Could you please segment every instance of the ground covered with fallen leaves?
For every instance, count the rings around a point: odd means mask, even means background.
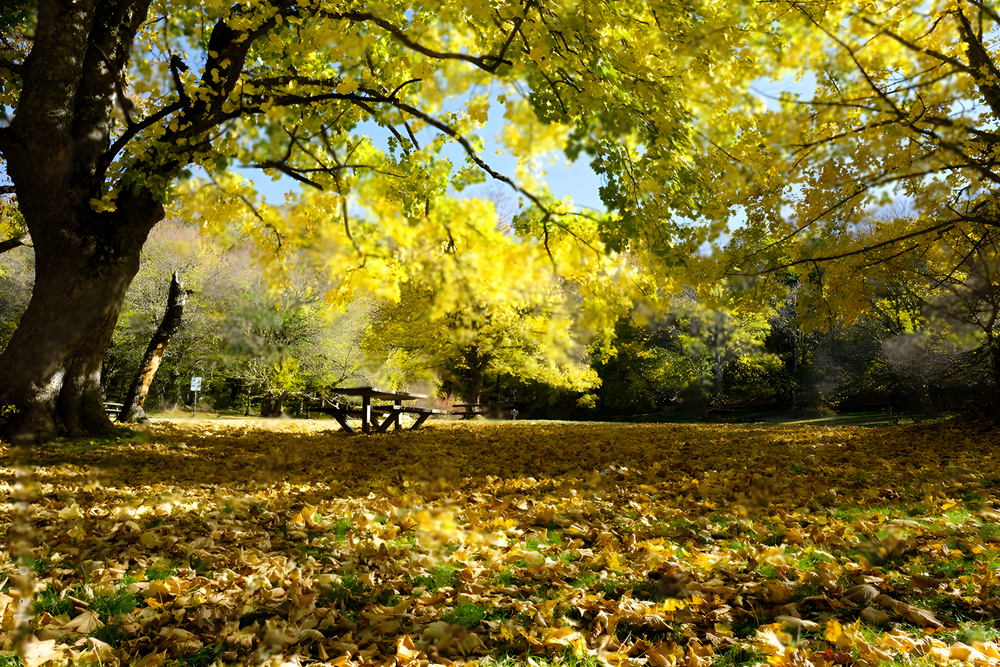
[[[0,552],[0,664],[191,665],[266,663],[361,665],[487,664],[726,665],[943,664],[1000,665],[1000,601],[1000,477],[997,432],[971,422],[954,421],[878,429],[716,425],[626,425],[559,423],[430,423],[420,430],[349,438],[326,422],[160,421],[145,432],[124,431],[107,440],[60,442],[33,450],[19,477],[10,448],[0,451],[0,512],[9,551]],[[30,635],[21,643],[16,627],[24,574],[32,579]]]

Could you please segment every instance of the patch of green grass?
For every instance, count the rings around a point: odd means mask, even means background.
[[[987,500],[976,492],[968,491],[962,495],[962,499],[968,509],[972,511],[979,511]]]
[[[958,602],[945,594],[934,594],[932,595],[919,597],[913,595],[911,603],[916,606],[924,608],[936,614],[949,615],[954,615],[963,608],[955,603]]]
[[[491,584],[497,587],[506,587],[510,586],[519,587],[532,584],[531,582],[518,576],[513,568],[506,568],[494,577]]]
[[[774,579],[778,577],[778,572],[776,568],[772,565],[768,564],[761,564],[755,570],[762,576],[768,579]]]
[[[865,642],[872,644],[877,644],[881,639],[885,632],[879,627],[866,623],[861,623],[859,626],[859,631]]]
[[[441,588],[451,586],[455,583],[456,572],[454,566],[450,564],[439,564],[432,569],[429,575],[415,577],[413,581],[414,586],[424,586],[429,591],[433,593]]]
[[[104,623],[108,623],[113,617],[128,613],[135,609],[138,603],[136,596],[127,590],[127,584],[116,587],[111,593],[101,594],[95,594],[90,601],[90,609],[96,612]]]
[[[168,567],[158,567],[146,571],[146,577],[148,581],[161,580],[165,580],[178,574],[176,569]]]
[[[899,655],[895,656],[892,662],[888,663],[890,665],[898,665],[902,667],[937,667],[938,663],[935,657],[931,654],[923,656],[918,656],[915,652],[908,655]]]
[[[993,642],[1000,638],[1000,630],[987,623],[979,623],[971,621],[963,621],[958,624],[956,628],[943,631],[935,634],[936,637],[949,644],[958,643],[962,643],[970,645],[974,642]]]
[[[776,533],[761,540],[761,544],[765,546],[774,547],[781,545],[784,541],[784,537],[783,533]]]
[[[561,551],[558,556],[559,560],[566,563],[570,563],[575,562],[580,560],[579,556],[569,551]]]
[[[885,518],[890,518],[894,515],[900,512],[899,508],[882,505],[872,505],[870,506],[843,506],[835,508],[831,514],[835,518],[844,521],[852,521],[864,516],[869,516],[874,513],[882,515]]]
[[[827,563],[831,562],[831,557],[813,551],[803,555],[798,564],[798,568],[802,570],[808,570],[813,568],[817,563]]]
[[[389,546],[398,549],[412,549],[416,547],[416,540],[415,536],[405,535],[401,537],[393,540],[385,542]]]
[[[14,559],[18,565],[26,565],[30,567],[35,574],[42,575],[46,574],[51,569],[52,565],[50,561],[44,557],[36,559],[29,554],[23,554]]]
[[[943,515],[953,524],[956,525],[963,525],[967,519],[968,519],[972,516],[972,512],[965,506],[961,506],[948,511]]]
[[[57,616],[61,614],[70,614],[73,609],[73,605],[71,601],[60,597],[60,592],[51,585],[50,585],[34,597],[33,602],[34,612],[36,616],[46,612],[53,616]]]
[[[189,560],[189,567],[199,575],[208,578],[213,578],[216,572],[212,569],[197,556],[192,555]]]
[[[746,616],[736,620],[732,625],[732,632],[737,638],[744,639],[752,637],[756,634],[759,624],[756,618],[750,616]]]
[[[603,667],[603,664],[596,657],[590,656],[578,656],[570,651],[560,657],[556,657],[552,662],[553,666],[566,667]]]
[[[598,581],[598,575],[591,573],[583,573],[578,577],[569,581],[568,583],[577,588],[587,588],[594,584]]]
[[[618,638],[622,640],[629,636],[636,638],[641,638],[650,643],[657,643],[658,641],[665,640],[676,642],[681,642],[685,641],[684,633],[682,624],[672,621],[668,621],[665,628],[661,628],[653,629],[643,625],[634,625],[620,622],[616,628],[615,633]]]
[[[979,536],[984,539],[988,539],[1000,535],[1000,524],[992,523],[984,523],[979,532]]]
[[[361,610],[369,601],[368,591],[355,574],[347,574],[341,577],[340,581],[332,585],[331,589],[322,597],[323,601],[339,603],[344,609],[353,610]]]
[[[955,559],[953,560],[943,560],[935,562],[935,575],[949,578],[953,578],[960,575],[970,573],[974,571],[974,561],[963,559]]]
[[[741,645],[736,645],[729,649],[726,653],[715,656],[712,663],[714,667],[737,667],[745,665],[753,665],[767,662],[766,656],[749,646]]]
[[[124,636],[121,630],[121,626],[120,622],[116,622],[105,625],[89,635],[95,638],[110,645],[114,648],[118,649]]]
[[[178,658],[178,665],[189,665],[193,667],[207,667],[214,664],[223,651],[225,645],[221,643],[215,646],[208,646],[201,648],[189,655],[180,654]]]
[[[84,438],[58,438],[50,443],[56,448],[70,454],[80,454],[93,451],[110,446],[118,446],[129,443],[147,442],[148,435],[129,429],[119,429],[106,436],[92,436]]]
[[[796,587],[792,598],[792,602],[800,602],[807,598],[821,594],[822,590],[818,585],[812,584],[801,584]]]
[[[24,667],[24,664],[19,657],[12,651],[0,652],[0,667]]]
[[[486,656],[478,663],[484,667],[518,667],[524,662],[523,659],[516,657],[508,653],[497,653]]]
[[[458,624],[470,629],[476,627],[480,622],[486,618],[488,610],[473,603],[464,603],[453,609],[441,617],[441,620],[454,624]]]
[[[333,527],[333,531],[337,541],[344,541],[348,532],[352,529],[353,525],[350,518],[345,518],[340,519]]]

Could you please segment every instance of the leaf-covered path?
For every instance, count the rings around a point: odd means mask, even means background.
[[[955,422],[873,430],[794,427],[441,422],[419,431],[352,438],[327,429],[329,422],[160,421],[147,432],[104,441],[61,443],[31,452],[30,529],[25,533],[11,451],[4,446],[0,483],[5,540],[16,553],[21,532],[31,541],[31,556],[0,554],[0,637],[7,652],[15,648],[20,565],[29,566],[34,583],[32,635],[21,649],[28,667],[54,660],[120,665],[251,663],[421,665],[490,660],[595,661],[610,665],[807,664],[877,664],[906,655],[1000,665],[993,618],[1000,615],[1000,476],[995,459],[1000,439],[995,432]]]

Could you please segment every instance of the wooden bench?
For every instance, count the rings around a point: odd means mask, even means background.
[[[387,411],[389,414],[388,418],[381,424],[377,426],[377,432],[383,433],[387,431],[390,426],[395,426],[396,431],[402,429],[400,416],[404,413],[417,415],[416,421],[411,425],[409,430],[414,430],[420,427],[430,416],[448,414],[448,412],[444,410],[411,406],[394,405],[394,406],[379,407],[379,410]]]
[[[103,404],[104,405],[104,409],[107,415],[117,417],[120,413],[125,404],[120,403],[110,402],[105,401]]]
[[[352,435],[357,434],[357,430],[347,423],[347,417],[361,418],[362,422],[362,431],[384,433],[393,425],[398,430],[402,429],[401,417],[403,413],[416,415],[417,419],[409,428],[413,430],[419,428],[430,416],[448,413],[443,410],[402,405],[404,400],[412,400],[426,397],[407,393],[364,388],[341,390],[345,393],[351,392],[367,399],[361,407],[352,407],[325,399],[319,399],[318,403],[308,403],[304,406],[307,416],[313,413],[329,414],[334,417],[345,431]],[[373,397],[381,400],[394,399],[394,405],[371,405],[369,400]]]
[[[352,427],[347,421],[348,417],[360,418],[364,420],[366,416],[365,410],[358,408],[352,408],[334,403],[315,406],[307,406],[307,414],[318,413],[331,415],[339,423],[343,430],[352,435],[357,434],[357,430]],[[389,414],[388,410],[381,408],[372,408],[368,413],[369,417],[381,418]]]

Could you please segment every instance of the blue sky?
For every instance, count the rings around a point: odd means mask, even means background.
[[[554,196],[559,199],[569,196],[577,206],[605,210],[599,196],[600,178],[589,166],[589,159],[585,154],[576,163],[569,163],[565,155],[560,155],[553,164],[545,164],[546,180]],[[504,106],[494,103],[490,107],[489,120],[478,134],[485,141],[481,156],[493,169],[513,179],[516,169],[516,158],[508,153],[497,154],[498,145],[494,137],[503,127]],[[272,203],[282,203],[286,191],[298,189],[300,184],[286,176],[275,182],[257,170],[242,170],[246,177],[252,179],[260,192]],[[380,147],[387,147],[390,132],[374,123],[364,123],[357,133],[367,135]],[[465,153],[457,143],[451,143],[443,150],[443,155],[448,158],[458,167],[464,163]],[[487,175],[487,183],[468,188],[459,196],[483,196],[493,179]],[[418,140],[428,144],[436,130],[428,129],[418,135]],[[508,188],[511,198],[516,201],[518,195]]]

